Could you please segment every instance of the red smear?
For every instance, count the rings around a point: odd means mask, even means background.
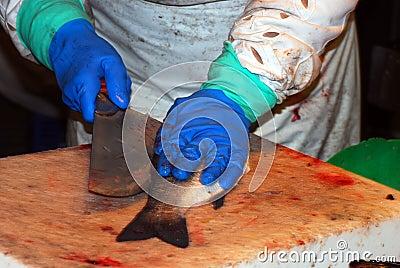
[[[316,213],[312,213],[311,216],[315,216],[314,217],[318,215]]]
[[[192,232],[191,232],[190,236],[192,239],[192,240],[195,244],[202,245],[206,243],[205,237],[204,236],[202,230],[197,230]]]
[[[301,198],[297,197],[293,197],[290,199],[295,200],[301,200]]]
[[[73,253],[68,257],[61,257],[62,259],[67,260],[77,261],[94,265],[94,266],[111,267],[119,267],[123,264],[121,262],[114,260],[109,257],[101,257],[97,259],[90,259],[83,255],[77,254],[78,253]]]
[[[47,177],[47,184],[49,187],[50,188],[55,188],[56,186],[56,184],[54,182],[53,177]]]
[[[327,90],[322,90],[322,96],[325,97],[329,97],[330,92],[330,88],[325,89]]]
[[[201,230],[197,230],[192,232],[191,231],[190,236],[192,240],[195,244],[199,244],[200,245],[205,244],[205,239],[203,234]]]
[[[266,245],[268,249],[274,249],[278,248],[282,246],[282,244],[274,241],[272,242],[267,242]]]
[[[308,167],[312,167],[316,168],[315,167],[320,165],[322,163],[326,163],[316,158],[311,158],[307,164]]]
[[[107,232],[113,235],[118,235],[118,232],[115,231],[113,227],[109,226],[104,226],[100,228],[102,229],[101,230],[105,232]]]
[[[200,245],[205,244],[205,238],[203,232],[203,228],[198,224],[194,224],[195,230],[191,231],[189,235],[192,241],[195,243]]]
[[[299,113],[300,109],[300,107],[298,107],[292,110],[292,111],[294,115],[291,120],[291,122],[294,122],[301,119],[301,117]]]
[[[113,227],[109,226],[104,226],[100,228],[104,231],[108,231],[113,230]]]
[[[248,221],[242,226],[245,227],[246,227],[250,225],[255,222],[258,218],[258,216],[255,217]]]
[[[108,94],[108,90],[106,86],[106,83],[104,78],[101,78],[101,85],[100,92],[107,94]]]
[[[361,200],[365,199],[364,198],[364,196],[362,194],[358,193],[354,193],[352,194],[356,199]]]
[[[279,147],[279,150],[283,152],[284,152],[285,155],[289,156],[294,159],[311,158],[308,156],[303,154],[288,148],[284,147]]]
[[[154,137],[153,134],[152,134],[147,131],[146,130],[145,135],[146,137],[152,141],[154,141]]]
[[[298,244],[301,245],[305,245],[305,242],[302,240],[298,240]]]
[[[156,127],[150,125],[146,125],[145,132],[146,137],[150,139],[152,141],[156,140],[155,139],[155,134],[154,136],[155,130],[157,130],[157,128],[154,128]]]
[[[355,182],[351,177],[343,175],[330,174],[326,173],[316,173],[317,177],[324,182],[337,186],[347,186],[354,185],[355,183]]]
[[[61,230],[65,229],[65,227],[59,224],[57,224],[50,222],[44,222],[44,224],[53,228],[55,228]]]
[[[108,208],[113,207],[113,205],[108,198],[103,198],[105,199],[101,200],[101,205],[104,207]]]
[[[115,267],[119,267],[121,266],[121,262],[117,261],[114,260],[109,257],[105,257],[103,258],[99,258],[95,260],[88,260],[85,262],[98,266],[102,266]]]
[[[85,145],[81,145],[74,147],[74,149],[81,150],[86,150],[91,148],[91,144],[83,144]]]
[[[245,192],[247,193],[241,193],[239,194],[240,198],[240,200],[253,199],[254,195],[255,194],[251,193]]]

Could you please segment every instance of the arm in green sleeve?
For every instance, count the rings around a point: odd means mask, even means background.
[[[243,110],[247,118],[252,122],[256,121],[257,118],[274,107],[277,102],[277,98],[274,92],[266,85],[259,80],[258,76],[252,73],[248,70],[242,67],[230,42],[225,42],[223,52],[211,65],[208,75],[208,81],[202,84],[201,89],[215,89],[222,90],[225,94],[228,97],[237,103]]]
[[[81,0],[25,0],[22,4],[17,17],[17,30],[20,40],[27,48],[31,50],[34,56],[42,63],[50,69],[52,69],[50,65],[48,54],[49,47],[53,37],[60,27],[72,20],[82,18],[91,21],[85,11],[85,9]]]

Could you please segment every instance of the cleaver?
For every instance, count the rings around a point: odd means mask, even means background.
[[[114,197],[128,197],[142,192],[142,190],[137,184],[131,175],[125,161],[122,144],[122,128],[125,112],[109,100],[106,87],[104,80],[102,80],[101,88],[96,100],[96,107],[94,119],[92,141],[88,188],[89,192],[105,196]]]

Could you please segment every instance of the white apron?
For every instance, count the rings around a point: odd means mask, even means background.
[[[168,67],[184,62],[215,59],[221,52],[223,41],[227,39],[231,27],[246,5],[246,1],[224,1],[185,6],[169,6],[146,1],[130,1],[92,0],[91,4],[95,18],[95,25],[97,32],[111,43],[122,56],[133,82],[132,89],[134,93],[144,81],[154,74]],[[274,109],[277,142],[303,153],[325,160],[338,151],[359,141],[360,117],[360,92],[358,61],[358,51],[354,19],[352,19],[348,31],[340,38],[333,43],[324,58],[321,75],[311,88],[290,98],[281,105]],[[79,114],[74,114],[78,119],[71,119],[68,128],[68,145],[74,145],[91,142],[90,129],[82,124],[83,120]],[[175,98],[185,96],[198,89],[189,87],[172,93],[164,98],[152,115],[161,121]],[[155,104],[150,91],[133,100],[133,108],[139,110],[143,107]],[[269,120],[255,132],[262,136],[274,140],[275,125]]]

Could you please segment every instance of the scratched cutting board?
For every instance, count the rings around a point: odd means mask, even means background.
[[[262,186],[254,194],[247,191],[254,167],[257,163],[257,152],[252,152],[249,165],[252,170],[243,178],[237,188],[228,195],[224,207],[216,211],[209,205],[192,209],[186,213],[191,242],[187,249],[176,248],[155,238],[149,240],[121,243],[115,243],[116,235],[136,214],[145,204],[146,199],[143,194],[135,198],[115,199],[96,196],[87,192],[87,183],[90,145],[0,159],[0,182],[0,251],[7,257],[18,261],[29,267],[145,267],[149,266],[172,267],[201,267],[230,266],[257,260],[257,253],[265,248],[276,251],[314,243],[342,233],[362,228],[377,226],[380,222],[400,220],[399,192],[282,146],[278,146],[272,168]]]

